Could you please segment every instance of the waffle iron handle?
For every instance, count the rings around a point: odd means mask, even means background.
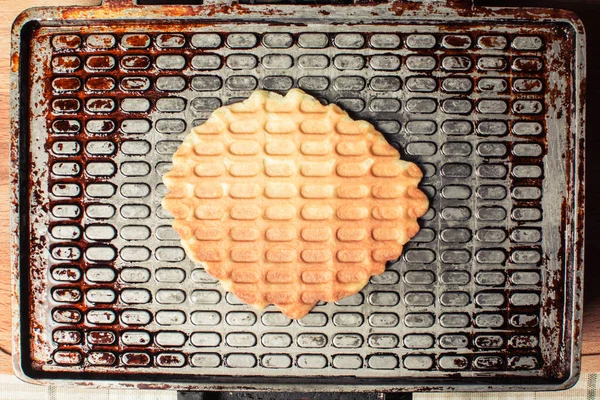
[[[312,393],[268,392],[203,392],[194,391],[190,392],[178,392],[177,396],[177,400],[412,400],[413,397],[411,393],[367,393],[355,392],[343,393],[329,392],[325,393],[321,392]]]
[[[344,5],[363,4],[367,5],[391,3],[421,3],[425,5],[446,5],[452,7],[457,7],[472,6],[474,0],[315,0],[235,0],[204,0],[204,4],[230,4],[234,2],[242,4],[260,4],[264,5],[269,4],[285,4],[336,5]]]
[[[390,3],[420,3],[424,5],[446,6],[452,8],[468,8],[472,7],[475,0],[315,0],[218,0],[102,0],[101,6],[111,7],[118,6],[124,7],[150,5],[229,5],[235,3],[247,5],[261,5],[296,4],[300,5],[304,4],[311,5],[317,4],[322,5],[348,5],[361,4],[368,5]]]

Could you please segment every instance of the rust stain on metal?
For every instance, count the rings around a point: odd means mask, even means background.
[[[424,6],[418,2],[408,1],[395,1],[391,4],[390,8],[391,12],[392,12],[398,16],[400,16],[407,10],[413,11],[418,10]]]
[[[68,35],[64,35],[59,37],[56,41],[56,45],[61,45],[69,47],[77,47],[81,45],[81,39],[79,36],[75,35],[67,36]]]
[[[17,73],[19,68],[19,53],[13,53],[11,57],[11,70],[13,73]]]

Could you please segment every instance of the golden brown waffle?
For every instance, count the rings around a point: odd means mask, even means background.
[[[417,187],[422,175],[417,165],[399,159],[399,154],[372,125],[364,121],[355,121],[336,105],[323,106],[317,100],[300,90],[293,89],[285,97],[265,91],[256,91],[244,102],[217,109],[204,124],[193,129],[173,156],[173,169],[162,178],[170,191],[162,205],[174,215],[173,224],[189,257],[199,263],[242,301],[261,309],[272,303],[290,318],[302,318],[320,300],[331,302],[356,293],[368,283],[370,277],[385,270],[386,261],[398,258],[404,244],[420,230],[416,219],[428,210],[428,199]]]

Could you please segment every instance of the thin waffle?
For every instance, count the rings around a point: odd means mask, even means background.
[[[307,314],[319,300],[332,302],[357,293],[368,283],[370,276],[384,272],[386,261],[398,258],[405,243],[419,231],[417,220],[428,208],[428,199],[417,187],[423,175],[417,165],[399,159],[399,154],[372,125],[364,121],[355,121],[336,105],[323,106],[316,99],[300,90],[293,89],[284,97],[272,92],[256,91],[246,101],[217,109],[205,123],[193,129],[173,156],[173,167],[162,179],[170,191],[163,201],[163,206],[174,216],[173,227],[180,236],[182,245],[191,259],[202,264],[208,273],[219,279],[223,286],[243,301],[260,309],[272,303],[290,318],[298,319]]]

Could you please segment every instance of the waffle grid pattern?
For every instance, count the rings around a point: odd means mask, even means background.
[[[175,216],[173,226],[182,238],[182,244],[193,260],[202,263],[210,274],[221,280],[225,287],[247,303],[263,308],[271,302],[291,318],[302,318],[319,301],[335,301],[354,294],[367,284],[370,276],[384,272],[386,262],[398,258],[404,244],[420,230],[416,220],[428,210],[428,201],[417,186],[423,174],[415,164],[399,160],[398,153],[373,126],[363,121],[354,121],[337,106],[322,106],[317,100],[301,91],[293,89],[284,97],[271,92],[257,92],[244,102],[216,110],[206,123],[194,129],[174,155],[172,170],[162,178],[170,191],[162,205]]]
[[[546,48],[556,45],[551,28],[542,27],[533,35],[521,35],[520,27],[506,25],[501,35],[466,26],[357,27],[355,32],[327,26],[274,28],[254,33],[252,26],[227,26],[228,33],[199,31],[179,33],[151,32],[116,33],[98,26],[72,34],[47,34],[44,45],[53,71],[41,78],[53,96],[47,108],[50,180],[49,251],[49,360],[44,368],[63,372],[86,367],[88,371],[138,370],[142,372],[278,376],[295,372],[320,376],[327,367],[337,376],[381,377],[382,371],[389,376],[434,377],[454,371],[474,375],[502,371],[527,374],[541,374],[540,297],[545,280],[542,264],[544,215],[542,209],[546,128],[545,101],[549,63]],[[337,104],[356,120],[371,120],[388,141],[402,150],[402,159],[414,161],[424,173],[420,189],[431,199],[430,208],[420,220],[421,230],[404,248],[402,257],[373,278],[361,292],[333,303],[320,303],[302,319],[294,322],[269,307],[261,315],[221,288],[217,281],[187,258],[171,225],[173,216],[159,205],[168,191],[161,177],[171,169],[171,158],[191,127],[203,124],[217,107],[237,103],[257,89],[284,92],[296,86],[324,101]]]

